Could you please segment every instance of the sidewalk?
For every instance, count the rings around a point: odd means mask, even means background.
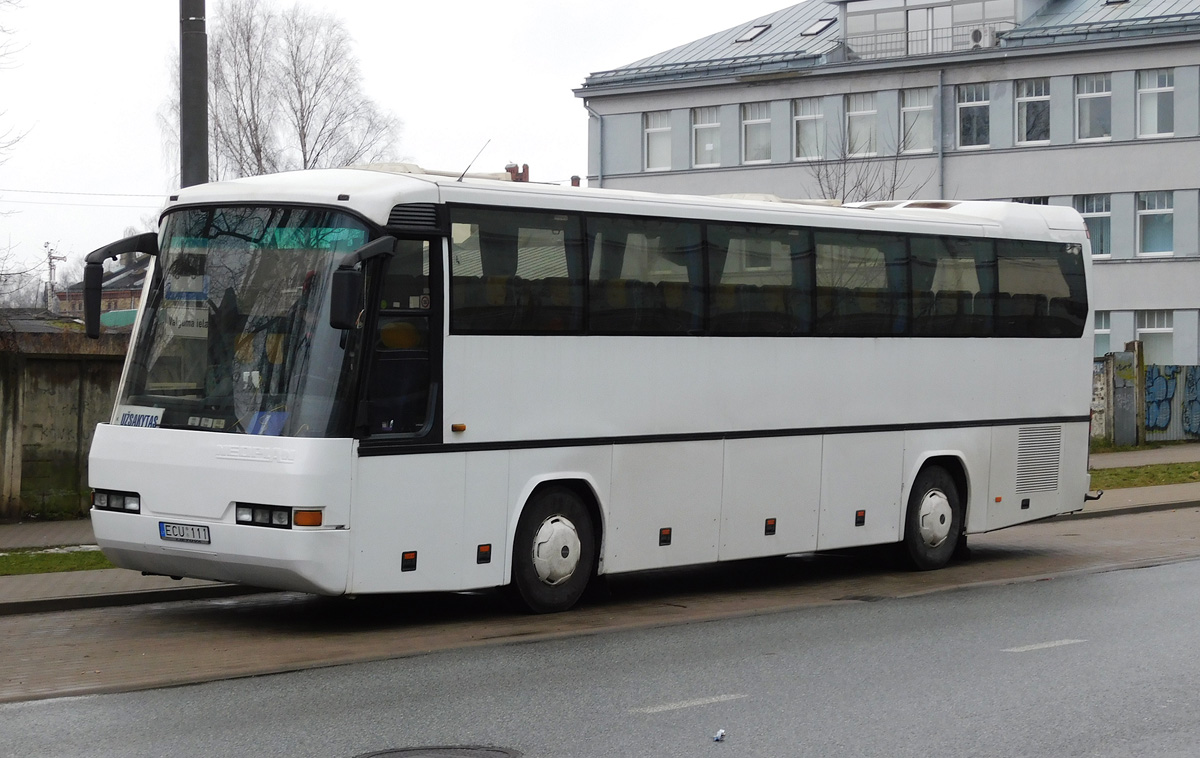
[[[167,577],[147,576],[124,568],[16,576],[0,576],[0,615],[229,596],[261,591],[253,588],[191,579],[173,580]],[[1058,519],[1089,518],[1177,508],[1200,507],[1200,482],[1164,486],[1110,490],[1099,501],[1088,501],[1081,511]],[[95,544],[90,521],[84,519],[64,522],[35,522],[0,525],[0,552],[21,548],[40,548]],[[1091,455],[1090,464],[1093,469],[1195,461],[1200,462],[1200,443],[1154,449]]]

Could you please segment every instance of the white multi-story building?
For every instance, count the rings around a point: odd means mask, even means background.
[[[1150,364],[1199,364],[1200,350],[1200,0],[810,0],[620,68],[594,73],[577,92],[590,112],[589,184],[596,186],[698,194],[754,193],[843,199],[999,199],[1073,206],[1084,215],[1092,234],[1097,355],[1140,338]]]

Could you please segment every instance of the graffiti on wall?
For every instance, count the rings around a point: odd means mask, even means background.
[[[1189,366],[1184,369],[1183,395],[1181,413],[1182,426],[1185,434],[1194,437],[1200,437],[1200,366]]]
[[[1179,366],[1171,366],[1147,365],[1145,369],[1146,409],[1146,418],[1145,425],[1147,430],[1166,430],[1170,426],[1172,415],[1172,404],[1176,393],[1177,377],[1181,370]]]

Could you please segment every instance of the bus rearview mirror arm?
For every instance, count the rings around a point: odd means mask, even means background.
[[[394,254],[397,242],[396,238],[391,236],[383,236],[361,247],[342,260],[332,275],[329,323],[334,329],[347,330],[356,328],[363,305],[363,272],[355,267],[364,261],[381,256],[390,257]]]
[[[114,259],[126,253],[139,252],[156,257],[159,253],[157,232],[147,232],[125,238],[102,247],[88,254],[85,259],[84,278],[84,312],[86,337],[98,340],[100,333],[100,315],[102,295],[103,269],[103,261],[110,258]]]

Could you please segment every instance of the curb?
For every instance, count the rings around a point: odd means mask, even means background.
[[[114,607],[156,603],[212,599],[264,593],[272,590],[229,584],[207,586],[122,592],[107,594],[94,594],[12,601],[0,603],[0,617],[17,615]]]
[[[1112,516],[1128,515],[1160,511],[1194,508],[1200,508],[1200,501],[1190,500],[1164,503],[1137,504],[1106,509],[1082,510],[1053,517],[1051,520],[1067,520],[1090,519]]]

